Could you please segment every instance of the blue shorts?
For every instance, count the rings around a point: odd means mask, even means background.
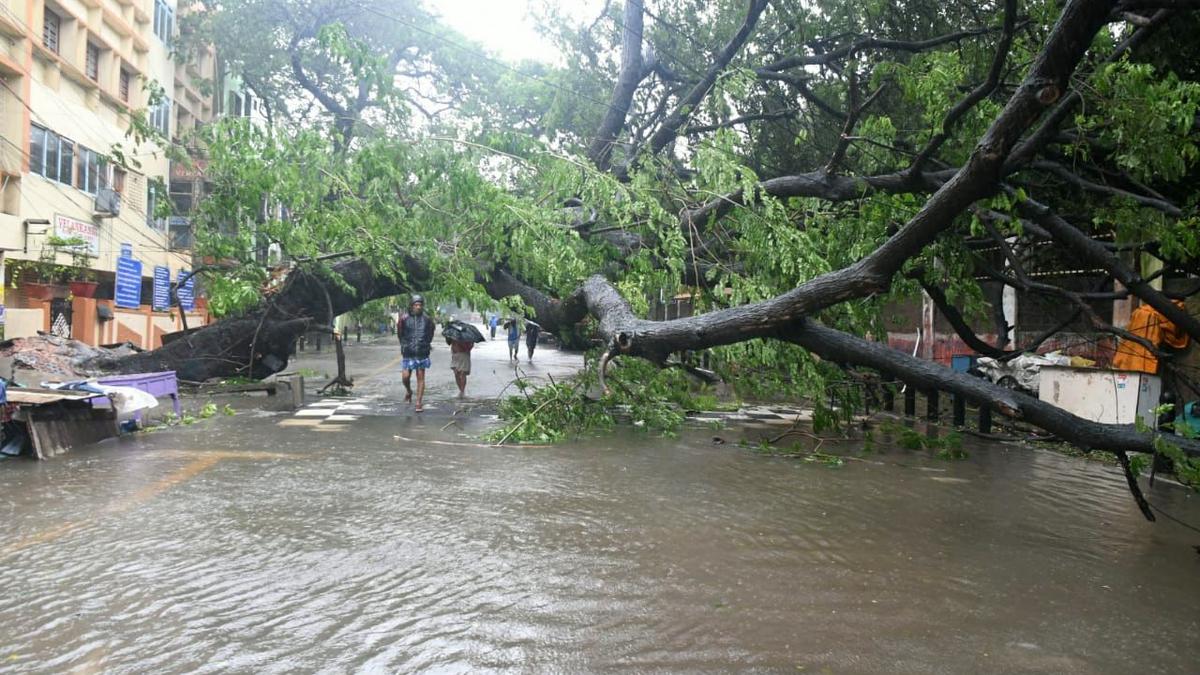
[[[404,357],[402,363],[402,368],[409,371],[418,370],[425,370],[431,368],[431,360],[429,357],[423,358],[412,358]]]

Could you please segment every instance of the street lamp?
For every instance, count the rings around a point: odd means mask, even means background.
[[[45,234],[48,230],[51,223],[48,219],[25,219],[22,223],[24,230],[23,253],[28,253],[28,237],[32,234]]]

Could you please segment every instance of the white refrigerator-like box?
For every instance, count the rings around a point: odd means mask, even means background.
[[[1040,373],[1039,398],[1085,419],[1107,424],[1133,424],[1138,417],[1150,428],[1155,428],[1157,419],[1154,409],[1159,405],[1162,384],[1159,376],[1133,371],[1122,371],[1062,366],[1042,366]]]

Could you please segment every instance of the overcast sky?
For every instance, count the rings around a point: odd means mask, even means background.
[[[558,54],[551,44],[538,33],[530,16],[530,8],[539,4],[538,0],[428,0],[428,6],[441,15],[449,25],[507,60],[535,59],[554,62]],[[577,20],[590,22],[602,9],[604,0],[564,0],[560,6],[568,9]]]

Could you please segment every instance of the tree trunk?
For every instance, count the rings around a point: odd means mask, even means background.
[[[182,380],[201,382],[209,379],[236,376],[263,378],[283,370],[294,352],[297,339],[312,326],[326,324],[330,318],[352,310],[371,300],[408,293],[412,289],[426,287],[429,282],[428,268],[420,261],[410,258],[402,261],[406,267],[394,275],[379,274],[363,259],[351,259],[335,263],[332,268],[347,285],[336,284],[332,277],[301,267],[293,268],[278,291],[265,296],[258,310],[241,317],[226,319],[187,333],[152,351],[121,357],[100,357],[86,364],[87,368],[100,371],[126,373],[174,370]]]

